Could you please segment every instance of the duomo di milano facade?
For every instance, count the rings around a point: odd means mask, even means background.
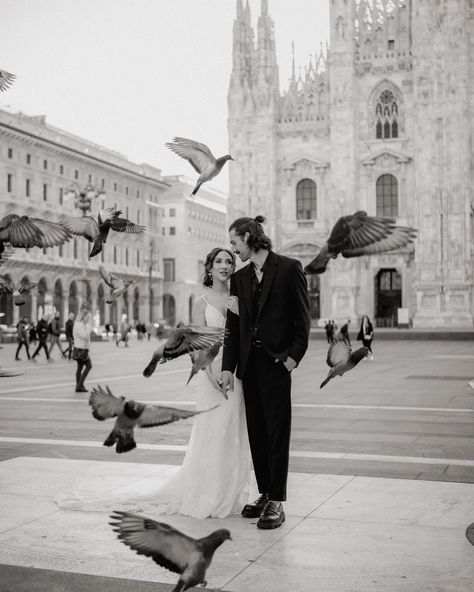
[[[396,319],[398,308],[406,308],[414,326],[472,326],[474,314],[473,268],[474,264],[474,137],[472,116],[474,112],[474,3],[470,0],[330,0],[330,46],[317,54],[299,74],[295,68],[285,91],[281,94],[275,50],[274,26],[267,0],[262,0],[256,33],[252,27],[249,7],[238,0],[233,33],[233,64],[228,95],[228,121],[230,152],[235,159],[230,169],[229,219],[244,215],[264,214],[268,220],[266,227],[278,252],[296,257],[305,264],[316,254],[338,217],[363,209],[370,214],[395,218],[398,224],[418,228],[417,240],[407,249],[371,257],[332,261],[324,275],[310,278],[313,317],[355,319],[366,313],[381,326],[390,326]]]

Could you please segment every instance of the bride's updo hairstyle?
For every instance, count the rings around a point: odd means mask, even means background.
[[[206,260],[204,264],[204,275],[202,283],[204,287],[212,287],[213,284],[212,271],[211,271],[214,264],[214,260],[218,254],[223,251],[227,253],[231,257],[233,265],[232,274],[235,270],[236,263],[235,260],[235,256],[233,252],[226,248],[216,247],[206,256]]]
[[[265,221],[265,217],[260,215],[259,215],[254,218],[246,217],[242,217],[235,220],[229,227],[229,232],[232,230],[243,239],[246,233],[250,233],[247,242],[248,247],[257,252],[261,249],[272,250],[272,243],[270,238],[265,235],[262,225]]]

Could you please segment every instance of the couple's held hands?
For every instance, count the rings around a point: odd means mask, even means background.
[[[221,389],[222,393],[227,400],[228,397],[227,392],[228,390],[233,391],[234,389],[234,377],[232,372],[225,370],[223,370],[221,376]]]
[[[238,316],[239,314],[238,297],[236,296],[229,296],[227,300],[226,307],[227,309],[233,313]]]

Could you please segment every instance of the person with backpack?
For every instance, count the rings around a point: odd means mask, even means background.
[[[32,357],[32,361],[37,362],[36,358],[39,353],[41,349],[44,349],[48,362],[52,362],[54,361],[49,355],[47,344],[48,333],[48,322],[44,314],[41,319],[38,321],[36,329],[39,343]]]
[[[49,353],[51,356],[51,352],[55,344],[60,350],[61,354],[64,359],[66,357],[65,353],[62,348],[60,342],[61,327],[60,322],[60,315],[59,311],[56,311],[54,317],[48,326],[48,332],[51,336],[50,340],[50,344]]]
[[[29,351],[29,334],[28,336],[29,328],[28,319],[25,317],[21,319],[17,325],[17,339],[18,345],[15,356],[15,361],[21,361],[21,358],[19,358],[19,352],[24,345],[27,355],[29,361],[31,358]]]

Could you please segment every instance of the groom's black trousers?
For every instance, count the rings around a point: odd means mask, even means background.
[[[288,470],[291,426],[291,375],[281,361],[276,362],[263,348],[253,346],[251,351],[243,379],[243,386],[248,433],[254,468],[259,492],[268,494],[270,500],[285,501]]]

